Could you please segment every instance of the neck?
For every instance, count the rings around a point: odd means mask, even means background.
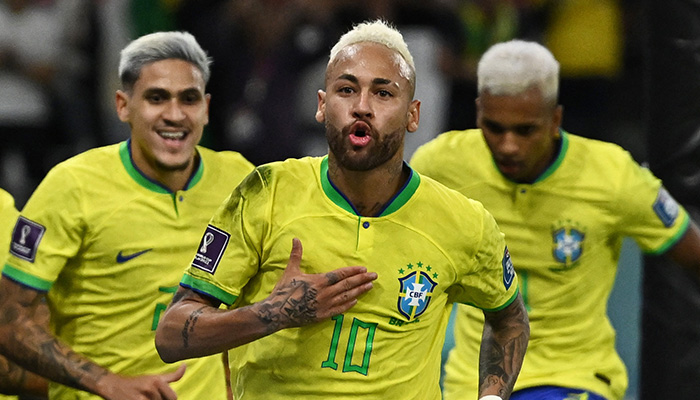
[[[196,153],[187,165],[179,169],[168,168],[164,166],[155,165],[140,157],[132,151],[131,154],[133,164],[137,167],[140,172],[151,180],[156,182],[173,192],[183,190],[189,181],[192,175],[198,166],[200,161],[199,155]]]
[[[369,217],[377,216],[386,206],[391,199],[400,191],[410,176],[410,171],[404,167],[403,160],[399,159],[390,161],[378,167],[368,171],[353,171],[345,169],[337,163],[333,156],[329,153],[328,168],[329,178],[333,183],[347,198],[359,215]]]
[[[193,172],[193,168],[197,163],[195,159],[188,167],[182,170],[174,171],[160,171],[156,170],[152,172],[154,176],[149,176],[173,192],[184,189]]]

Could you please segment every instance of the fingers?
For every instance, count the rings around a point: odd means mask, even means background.
[[[373,288],[373,281],[377,278],[377,274],[373,272],[366,272],[366,268],[362,267],[345,267],[328,273],[329,285],[326,289],[326,295],[328,299],[326,310],[328,314],[323,317],[328,317],[346,312],[356,304],[359,297]],[[331,282],[341,276],[346,276],[345,278]]]
[[[169,383],[177,381],[182,378],[185,372],[186,368],[186,364],[182,363],[176,371],[162,375],[163,379],[167,382]]]
[[[185,372],[186,368],[186,364],[181,364],[176,371],[161,375],[161,380],[158,386],[158,394],[157,399],[170,400],[177,400],[177,395],[174,390],[170,387],[169,383],[175,382],[182,378]]]
[[[328,278],[328,286],[335,286],[339,292],[345,291],[372,281],[377,278],[377,274],[374,272],[367,272],[366,268],[361,266],[351,266],[337,269],[329,272],[324,275]]]
[[[292,243],[292,248],[287,266],[288,271],[294,274],[301,273],[300,269],[300,265],[303,251],[301,241],[297,238],[293,238]],[[287,271],[284,272],[287,273]]]

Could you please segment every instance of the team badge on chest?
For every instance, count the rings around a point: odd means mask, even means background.
[[[583,253],[584,247],[585,231],[581,228],[569,224],[565,224],[552,229],[553,248],[552,253],[555,260],[559,263],[561,268],[567,269],[573,266],[579,260]]]
[[[437,273],[431,272],[432,268],[419,262],[417,265],[409,264],[406,267],[399,270],[399,274],[409,273],[399,279],[400,287],[398,298],[398,309],[401,314],[409,320],[413,320],[425,312],[431,300],[434,290],[438,284],[433,278],[437,280]]]

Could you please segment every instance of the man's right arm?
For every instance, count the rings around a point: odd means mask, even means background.
[[[0,393],[8,395],[26,395],[37,396],[41,398],[46,398],[48,391],[48,381],[42,377],[26,370],[2,356],[0,356]]]
[[[0,356],[0,393],[8,395],[27,395],[36,396],[40,398],[47,398],[48,394],[48,381],[43,377],[26,370],[3,356]],[[42,301],[38,306],[33,319],[41,326],[48,327],[49,321],[49,312],[47,304]]]
[[[215,354],[248,343],[286,328],[303,326],[327,319],[345,312],[355,305],[358,297],[372,288],[372,281],[376,279],[376,273],[367,272],[366,267],[354,266],[340,268],[324,274],[304,274],[300,269],[302,247],[299,239],[293,239],[292,249],[287,267],[271,293],[266,299],[248,306],[229,310],[218,309],[219,302],[210,297],[198,293],[188,288],[180,287],[159,324],[156,333],[156,347],[162,359],[167,362]]]
[[[106,399],[156,399],[175,399],[176,395],[168,383],[179,379],[184,372],[184,366],[170,374],[133,377],[125,377],[114,374],[76,353],[68,346],[49,333],[45,327],[36,322],[34,316],[43,300],[44,293],[22,285],[4,276],[0,280],[0,352],[25,369],[53,381],[99,395]]]

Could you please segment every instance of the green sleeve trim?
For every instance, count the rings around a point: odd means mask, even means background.
[[[690,225],[690,220],[689,216],[686,212],[684,215],[684,219],[681,223],[682,226],[676,234],[660,246],[658,249],[649,251],[642,251],[646,254],[651,255],[659,255],[663,254],[680,241],[681,238],[686,234],[688,229]]]
[[[200,280],[189,275],[185,274],[180,283],[181,285],[215,298],[229,306],[233,304],[238,296],[232,295],[208,282]]]
[[[492,312],[499,311],[507,307],[516,299],[519,292],[521,290],[517,286],[515,291],[509,300],[508,300],[502,305],[498,307],[489,309],[487,308],[483,308],[479,307],[474,304],[470,303],[462,303],[484,310],[482,311]]]
[[[35,276],[19,270],[13,267],[8,264],[5,264],[2,274],[11,279],[26,286],[33,288],[40,291],[47,292],[53,286],[53,282],[39,278]]]

